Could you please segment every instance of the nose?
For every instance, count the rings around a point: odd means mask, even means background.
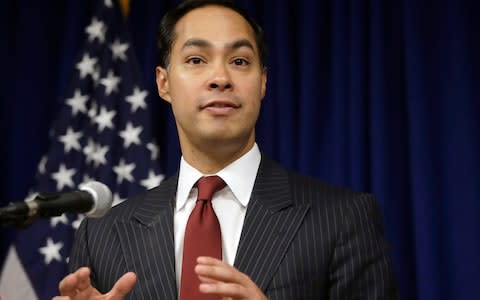
[[[228,70],[228,66],[226,66],[222,64],[218,64],[214,66],[213,73],[211,78],[209,81],[208,86],[210,90],[216,90],[221,91],[228,90],[233,88],[233,84]]]

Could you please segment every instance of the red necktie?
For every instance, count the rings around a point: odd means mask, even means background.
[[[180,300],[206,300],[221,299],[217,296],[204,294],[199,291],[200,280],[193,270],[196,265],[196,260],[198,256],[207,256],[222,259],[221,232],[220,225],[211,203],[213,194],[223,188],[226,184],[220,177],[216,176],[201,177],[196,185],[198,189],[198,195],[196,205],[189,217],[186,227],[184,241],[181,281],[180,294]]]

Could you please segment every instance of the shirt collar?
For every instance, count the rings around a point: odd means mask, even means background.
[[[195,183],[203,176],[210,175],[218,175],[223,179],[238,201],[245,207],[248,205],[255,181],[261,159],[261,155],[257,144],[255,143],[251,149],[241,157],[215,174],[203,174],[184,160],[183,155],[180,164],[178,184],[177,189],[176,210],[183,208]]]

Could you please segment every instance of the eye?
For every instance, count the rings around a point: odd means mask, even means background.
[[[193,65],[201,64],[203,62],[201,58],[197,57],[192,57],[188,59],[187,58],[187,63],[190,64],[195,64]]]
[[[246,66],[250,64],[246,59],[241,58],[237,58],[233,60],[233,63],[237,66]]]

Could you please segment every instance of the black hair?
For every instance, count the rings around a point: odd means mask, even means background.
[[[175,33],[175,27],[178,21],[189,12],[195,9],[211,5],[224,7],[234,11],[241,15],[249,24],[252,28],[255,36],[255,40],[259,53],[260,63],[262,67],[266,67],[267,55],[266,43],[262,28],[239,6],[230,0],[187,0],[182,2],[177,6],[165,14],[161,20],[158,41],[160,61],[160,66],[164,68],[168,67],[173,44],[176,38]]]

